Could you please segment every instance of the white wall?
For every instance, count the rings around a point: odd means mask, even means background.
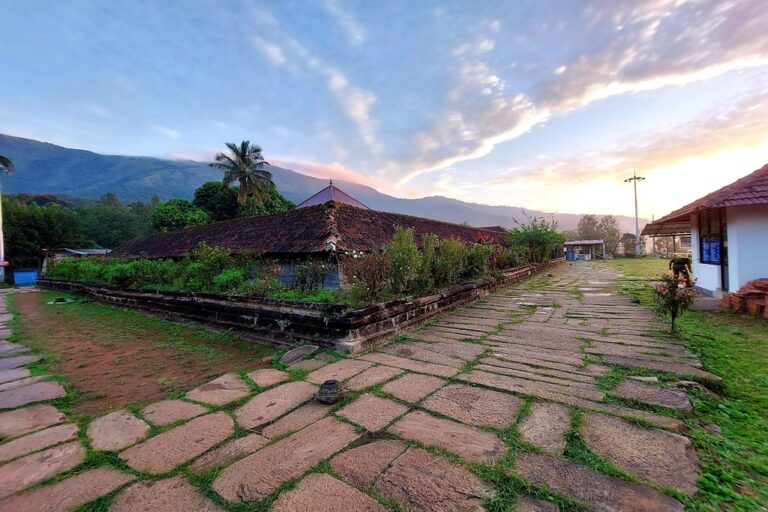
[[[768,278],[768,205],[747,206],[731,207],[727,209],[729,265],[729,289],[732,293],[745,285],[748,281],[760,278]]]
[[[718,297],[722,296],[721,271],[720,265],[708,264],[704,264],[700,262],[700,248],[698,230],[698,218],[697,214],[691,214],[691,239],[692,261],[693,274],[697,281],[695,286],[701,289],[708,294]],[[731,246],[729,239],[729,251]]]

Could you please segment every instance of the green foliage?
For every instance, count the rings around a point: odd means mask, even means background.
[[[238,145],[234,143],[225,143],[228,149],[227,153],[220,152],[215,155],[215,162],[208,165],[224,172],[223,182],[226,187],[237,181],[239,182],[238,201],[241,205],[246,202],[246,198],[250,195],[257,204],[262,204],[267,190],[274,187],[271,173],[263,169],[267,164],[262,155],[262,150],[259,146],[244,140]]]
[[[417,245],[414,240],[414,232],[412,228],[405,228],[397,226],[392,241],[387,246],[384,251],[388,261],[391,274],[391,285],[395,294],[400,294],[410,289],[415,278],[417,277],[421,261],[421,256]]]
[[[151,204],[136,202],[125,205],[119,200],[115,194],[106,194],[99,202],[83,202],[76,207],[75,212],[80,219],[87,239],[95,245],[106,248],[114,248],[125,242],[147,234],[152,230],[149,219],[153,208]]]
[[[197,207],[190,202],[184,199],[171,199],[157,205],[151,215],[151,223],[154,230],[163,232],[176,231],[206,224],[210,221],[209,213]]]
[[[435,282],[434,273],[438,243],[439,241],[437,236],[433,234],[422,235],[422,249],[421,260],[418,268],[416,285],[419,290],[426,291],[431,290],[434,286]]]
[[[491,258],[494,253],[494,247],[491,245],[476,243],[469,249],[467,263],[469,274],[473,276],[478,276],[486,274],[490,270]]]
[[[366,256],[356,257],[349,257],[341,261],[341,272],[345,278],[353,283],[347,293],[352,304],[361,305],[382,301],[388,292],[390,279],[390,272],[389,259],[382,253],[374,253]]]
[[[226,293],[230,290],[240,289],[245,282],[246,278],[246,271],[240,268],[228,268],[214,277],[213,280],[213,289],[217,291]]]
[[[34,203],[24,204],[14,197],[2,197],[3,217],[3,227],[6,245],[6,258],[10,260],[17,258],[33,256],[40,256],[42,249],[58,249],[66,247],[85,247],[87,243],[81,222],[77,215],[70,209],[65,208],[55,203],[41,207]]]
[[[527,218],[528,223],[519,225],[507,235],[506,240],[511,247],[519,249],[524,258],[521,263],[532,264],[545,263],[550,260],[554,251],[564,243],[564,237],[558,231],[556,222],[537,217]]]
[[[282,196],[274,186],[267,186],[261,193],[261,202],[255,200],[251,197],[247,198],[243,204],[239,206],[238,213],[238,217],[259,216],[266,215],[288,211],[295,207],[296,204]]]
[[[237,217],[239,206],[238,202],[237,191],[231,187],[225,185],[220,181],[213,181],[205,183],[195,190],[193,203],[196,207],[206,211],[214,222],[231,219]]]
[[[659,314],[670,318],[672,331],[675,331],[676,323],[677,318],[690,308],[696,293],[691,288],[685,287],[681,287],[679,282],[671,273],[664,273],[661,278],[661,282],[654,285],[654,295],[653,295],[655,307]]]
[[[437,287],[441,287],[453,285],[458,283],[464,275],[466,271],[469,252],[465,245],[458,239],[451,238],[440,242],[434,267],[434,282]]]
[[[325,279],[330,269],[327,265],[321,262],[313,261],[306,261],[298,264],[294,266],[291,276],[291,289],[303,293],[314,292],[323,287]]]

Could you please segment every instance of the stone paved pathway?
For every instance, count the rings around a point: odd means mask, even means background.
[[[479,511],[493,504],[496,510],[557,511],[569,503],[604,511],[641,512],[684,510],[678,496],[695,494],[699,460],[680,420],[693,409],[682,385],[679,390],[652,379],[612,378],[615,367],[661,370],[711,386],[720,380],[707,372],[685,346],[660,334],[661,325],[654,315],[618,293],[616,272],[602,265],[573,264],[499,292],[417,330],[376,351],[334,361],[321,351],[277,368],[222,376],[178,398],[95,417],[86,425],[70,421],[50,402],[62,394],[46,376],[33,375],[25,366],[39,357],[21,344],[8,342],[7,309],[0,296],[0,383],[0,419],[0,511],[68,511],[92,502],[101,510],[222,510],[229,503],[269,503],[273,511],[384,511],[395,505],[407,510],[446,511]],[[312,400],[319,383],[332,378],[343,381],[350,393],[342,403],[330,407]],[[536,497],[510,493],[522,483],[535,492]],[[608,465],[616,469],[610,476],[597,469]],[[98,452],[114,452],[97,464]],[[581,460],[573,453],[592,452]]]

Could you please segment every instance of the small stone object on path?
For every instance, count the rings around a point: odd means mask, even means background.
[[[234,424],[231,417],[223,411],[192,419],[188,422],[153,437],[120,453],[120,458],[135,470],[155,474],[159,474],[167,472],[205,452],[234,433]]]
[[[251,393],[251,389],[240,377],[233,373],[229,373],[221,376],[188,392],[185,398],[195,401],[218,406],[224,405],[244,397]]]
[[[315,473],[308,476],[298,484],[295,488],[280,495],[271,508],[271,512],[386,512],[385,508],[379,503],[370,497],[354,488],[324,473]]]
[[[31,376],[31,371],[26,368],[14,368],[12,369],[0,370],[0,383],[5,383],[10,382],[29,377]]]
[[[21,494],[10,497],[0,502],[0,510],[4,510],[16,512],[60,512],[66,510],[74,510],[83,505],[108,494],[122,486],[134,480],[134,476],[109,467],[101,467],[80,473],[52,484]]]
[[[377,366],[368,369],[357,375],[348,381],[346,387],[352,390],[358,390],[379,384],[403,373],[403,371],[396,368],[385,366]]]
[[[286,373],[276,369],[267,368],[263,369],[257,370],[248,374],[249,378],[258,386],[261,388],[265,388],[287,380],[291,377]]]
[[[331,469],[346,480],[360,487],[369,487],[378,475],[387,468],[392,461],[407,449],[407,445],[397,440],[380,440],[350,449],[335,456],[330,462]]]
[[[396,458],[384,474],[380,476],[376,483],[376,490],[385,497],[397,502],[408,510],[417,510],[429,512],[443,512],[447,510],[459,512],[483,511],[483,501],[496,495],[493,488],[481,480],[475,475],[462,467],[422,449],[412,447]]]
[[[526,496],[518,500],[516,512],[558,512],[558,508],[554,503],[547,501]]]
[[[626,399],[629,399],[648,404],[661,406],[687,414],[691,413],[693,409],[686,393],[679,390],[664,388],[654,385],[630,379],[621,382],[613,392],[616,395]]]
[[[145,407],[141,412],[143,417],[151,423],[158,426],[164,426],[180,420],[190,419],[206,413],[207,409],[201,405],[180,400],[163,400]]]
[[[62,397],[66,395],[66,390],[57,382],[47,381],[37,382],[28,385],[5,391],[0,391],[0,409],[9,409],[36,402],[51,400]]]
[[[309,372],[319,369],[326,365],[327,363],[323,361],[315,359],[307,359],[290,365],[288,369],[295,370],[303,370]]]
[[[267,438],[270,439],[289,433],[298,431],[320,419],[330,411],[330,406],[313,401],[299,407],[275,422],[269,425],[262,430],[262,435]]]
[[[436,377],[409,373],[404,376],[386,384],[382,387],[382,391],[389,393],[402,400],[413,403],[417,402],[426,396],[443,386],[447,381]]]
[[[34,383],[48,380],[50,376],[46,375],[39,376],[34,376],[30,377],[22,378],[21,379],[0,384],[0,391],[5,391],[14,389],[28,385]]]
[[[650,488],[607,475],[582,465],[549,456],[529,453],[520,453],[517,462],[517,473],[535,485],[546,487],[573,500],[585,503],[598,510],[606,512],[683,512],[685,506],[677,500]]]
[[[78,429],[77,425],[71,424],[62,424],[31,433],[7,442],[0,444],[0,462],[5,462],[29,453],[75,439],[77,437]]]
[[[660,430],[639,427],[617,418],[600,414],[589,414],[585,417],[582,432],[585,443],[595,453],[609,460],[618,467],[647,481],[657,484],[673,487],[691,496],[697,491],[698,465],[698,457],[691,441],[680,435]]]
[[[148,512],[152,511],[173,512],[216,512],[222,510],[211,501],[202,495],[181,475],[162,480],[148,480],[135,483],[120,493],[110,507],[110,512]]]
[[[0,358],[0,370],[13,369],[18,367],[36,362],[43,358],[40,356],[31,356],[23,355],[25,356],[20,356],[5,358]]]
[[[235,418],[238,424],[247,429],[252,429],[266,424],[278,418],[304,402],[311,399],[317,387],[306,382],[296,381],[274,387],[255,396],[235,411]]]
[[[531,407],[529,415],[523,419],[519,427],[521,439],[551,454],[563,454],[566,445],[565,434],[570,429],[570,415],[567,408],[556,403],[540,402],[535,402]]]
[[[421,411],[415,411],[408,414],[392,426],[389,431],[403,438],[418,441],[426,445],[436,446],[450,452],[454,453],[471,462],[493,464],[506,453],[507,449],[503,442],[492,433],[452,421],[434,417]]]
[[[336,403],[346,396],[347,391],[343,384],[339,381],[334,379],[324,381],[314,395],[315,400],[321,403],[329,405]]]
[[[312,372],[308,375],[306,380],[315,384],[321,384],[327,380],[336,380],[343,381],[371,367],[372,363],[364,361],[352,359],[346,359],[328,365]]]
[[[64,422],[66,416],[53,406],[47,405],[39,405],[7,412],[0,413],[0,437],[7,438],[12,438],[18,436]]]
[[[288,437],[266,447],[223,469],[213,482],[212,487],[222,498],[232,502],[244,502],[248,503],[261,501],[287,481],[299,477],[311,467],[339,451],[359,437],[352,426],[338,421],[332,418],[325,418]]]
[[[490,426],[503,428],[513,423],[522,402],[519,398],[509,394],[460,384],[453,384],[442,388],[433,394],[422,403],[423,407],[468,424],[478,426]]]
[[[337,414],[363,427],[370,432],[375,432],[380,430],[390,423],[395,418],[404,414],[408,411],[408,407],[394,401],[368,394],[364,394],[356,400],[337,412]]]
[[[93,449],[107,451],[116,451],[121,450],[143,439],[150,432],[150,427],[147,423],[125,410],[121,410],[106,415],[93,420],[89,425],[86,432]]]
[[[304,345],[292,349],[287,352],[281,357],[280,362],[283,364],[289,365],[305,359],[317,351],[320,347],[313,345]]]
[[[269,442],[268,439],[258,434],[250,434],[230,441],[225,444],[206,453],[195,461],[190,467],[193,472],[199,474],[205,473],[215,468],[229,464],[245,456],[253,453],[261,448]]]
[[[50,478],[58,474],[71,469],[82,463],[85,457],[85,449],[79,442],[72,442],[28,455],[0,466],[0,498],[3,498]]]

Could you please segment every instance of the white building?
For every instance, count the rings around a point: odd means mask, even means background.
[[[724,292],[735,292],[749,281],[760,278],[768,278],[768,164],[764,167],[737,181],[693,202],[646,226],[642,233],[647,236],[667,236],[690,235],[693,272],[697,282],[696,286],[705,293],[719,297]]]

